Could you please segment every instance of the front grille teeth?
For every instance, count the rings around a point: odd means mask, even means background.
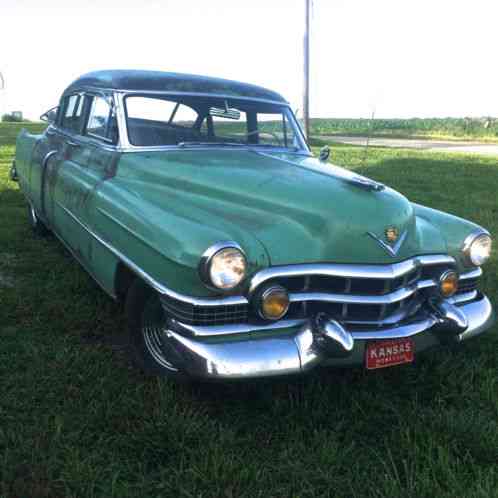
[[[277,276],[265,280],[265,285],[270,283],[281,285],[289,290],[292,301],[285,319],[298,319],[309,318],[323,311],[340,322],[360,327],[364,325],[377,326],[394,325],[416,314],[430,295],[434,293],[439,275],[453,265],[443,264],[414,265],[403,275],[396,274],[395,278],[383,278],[370,278],[358,276],[358,269],[354,267],[355,277],[342,273],[339,277],[319,274],[302,274],[298,276]],[[250,304],[228,304],[212,305],[193,304],[171,296],[162,295],[163,307],[170,317],[188,325],[219,326],[233,324],[256,323],[261,321]],[[462,275],[457,293],[461,300],[469,300],[476,290],[481,272],[477,269]],[[256,295],[257,287],[252,291]],[[360,300],[364,295],[365,301]]]

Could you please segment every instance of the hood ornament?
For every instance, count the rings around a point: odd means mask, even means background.
[[[387,243],[379,237],[372,232],[367,232],[367,234],[375,240],[390,256],[395,257],[398,253],[409,231],[405,230],[400,236],[399,231],[396,227],[391,226],[386,228],[384,233]]]

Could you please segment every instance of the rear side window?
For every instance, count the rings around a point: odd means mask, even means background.
[[[86,134],[112,143],[117,143],[117,123],[114,108],[108,100],[99,96],[93,96],[92,99],[88,122],[86,129]]]
[[[64,99],[64,106],[61,123],[61,127],[76,133],[80,133],[83,125],[84,114],[83,110],[85,97],[82,95],[72,95]]]

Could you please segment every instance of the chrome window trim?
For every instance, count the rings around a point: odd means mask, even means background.
[[[59,133],[65,141],[68,139],[73,140],[82,145],[92,146],[95,147],[99,147],[105,150],[115,152],[120,152],[119,146],[104,142],[103,140],[98,140],[89,135],[82,135],[73,133],[69,133],[68,130],[62,129],[52,124],[49,134]],[[46,132],[49,130],[48,128],[44,131]]]
[[[120,90],[114,92],[117,119],[120,137],[120,148],[122,152],[140,152],[163,151],[194,150],[240,150],[260,152],[278,152],[303,155],[307,157],[313,157],[297,120],[294,115],[290,106],[287,102],[281,102],[247,97],[243,98],[219,94],[184,92],[136,91]],[[270,149],[264,146],[251,145],[215,147],[167,145],[157,146],[140,146],[134,145],[129,141],[125,107],[125,98],[134,95],[138,96],[142,94],[148,96],[198,96],[203,97],[226,98],[278,105],[284,108],[286,115],[298,129],[300,142],[302,147],[297,151],[283,147],[273,147]]]
[[[105,142],[109,144],[113,144],[113,143],[112,139],[95,134],[96,133],[87,132],[85,135],[85,136],[93,138],[99,141]]]
[[[258,146],[253,145],[249,146],[196,146],[192,145],[180,146],[175,145],[161,146],[136,146],[130,145],[128,146],[122,146],[120,151],[124,153],[145,152],[157,152],[180,151],[188,150],[191,151],[246,151],[260,153],[264,151],[268,152],[268,147]],[[304,150],[300,151],[294,151],[290,149],[280,148],[275,147],[271,149],[271,153],[280,153],[293,154],[308,157],[313,157],[313,155],[307,151]]]

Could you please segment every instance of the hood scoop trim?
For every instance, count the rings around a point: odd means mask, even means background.
[[[329,176],[339,179],[349,184],[363,189],[369,191],[381,191],[385,189],[385,185],[360,175],[348,171],[332,164],[322,165],[321,163],[317,164],[309,164],[303,165],[293,161],[274,155],[259,151],[253,150],[256,154],[293,165],[293,166],[308,169]]]

